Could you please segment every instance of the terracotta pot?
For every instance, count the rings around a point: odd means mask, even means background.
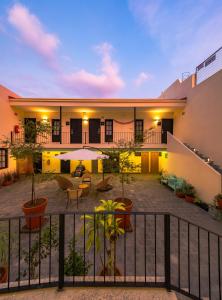
[[[42,225],[44,220],[43,217],[48,201],[48,199],[46,198],[38,198],[40,199],[36,199],[37,205],[35,206],[31,206],[32,202],[30,201],[29,201],[24,204],[22,209],[25,215],[26,219],[26,225],[28,229],[38,229]]]
[[[181,192],[176,192],[176,196],[180,198],[185,198],[185,194]]]
[[[186,202],[190,203],[194,203],[195,198],[193,196],[185,195],[185,198]]]
[[[218,199],[217,202],[218,207],[222,209],[222,199]]]
[[[11,181],[4,181],[2,185],[4,186],[8,186],[12,184],[13,183],[12,179]]]
[[[119,197],[120,198],[116,198],[115,201],[116,202],[125,204],[125,208],[124,212],[128,212],[129,214],[120,214],[116,215],[116,218],[120,218],[121,219],[120,224],[119,224],[121,228],[126,229],[124,230],[128,232],[132,231],[132,228],[130,220],[130,215],[131,211],[132,211],[133,204],[131,200],[127,198],[123,198]],[[120,212],[123,210],[116,210],[116,212]]]
[[[8,279],[8,271],[7,267],[0,267],[0,283],[6,283]]]
[[[106,275],[107,276],[113,276],[109,274],[108,269],[106,266],[105,268],[103,268],[99,275],[102,276]],[[115,273],[114,271],[115,275],[116,276],[121,276],[121,273],[117,267],[115,267]]]

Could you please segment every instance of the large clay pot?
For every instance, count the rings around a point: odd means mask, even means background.
[[[128,212],[128,214],[120,214],[116,215],[116,218],[120,218],[121,219],[120,224],[119,224],[121,228],[125,229],[125,231],[130,232],[132,231],[132,225],[131,227],[130,217],[133,205],[132,201],[130,199],[126,198],[125,198],[120,197],[115,199],[115,202],[122,203],[125,205],[125,209],[124,212]],[[123,210],[116,210],[116,212],[120,212]]]
[[[7,267],[0,267],[0,283],[6,283],[8,279],[8,271]]]
[[[26,227],[31,230],[40,228],[41,224],[42,226],[44,221],[43,217],[48,201],[48,199],[46,198],[38,198],[40,199],[36,199],[36,206],[32,206],[32,202],[30,201],[26,202],[23,206],[23,208],[22,208],[26,218]]]
[[[190,203],[194,203],[195,198],[193,196],[185,195],[185,198],[186,202]]]
[[[180,198],[185,198],[185,194],[182,192],[176,192],[176,196]]]
[[[103,275],[108,276],[113,276],[113,274],[111,275],[110,273],[109,275],[108,268],[106,267],[102,269],[99,275],[101,276],[105,276]],[[115,276],[121,276],[121,273],[119,269],[117,268],[119,267],[115,267],[115,272],[114,270]]]
[[[217,202],[218,208],[222,209],[222,199],[218,199]]]

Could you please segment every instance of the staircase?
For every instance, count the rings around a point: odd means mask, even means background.
[[[190,145],[186,143],[183,144],[192,151],[205,162],[209,164],[212,168],[221,174],[222,174],[222,169],[219,165],[215,164],[215,162],[205,155],[203,154],[197,149]]]

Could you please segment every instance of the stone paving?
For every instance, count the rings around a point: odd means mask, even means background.
[[[164,220],[162,215],[156,216],[156,225],[154,216],[151,215],[146,217],[146,228],[144,225],[144,216],[131,217],[131,221],[133,226],[133,232],[126,235],[126,262],[124,259],[124,237],[119,238],[116,253],[118,267],[123,272],[126,263],[126,275],[134,279],[135,269],[139,280],[154,281],[156,276],[157,281],[164,282]],[[133,200],[133,210],[136,212],[153,212],[155,213],[168,212],[213,232],[218,234],[222,234],[222,224],[212,218],[207,212],[192,204],[187,203],[182,199],[177,198],[173,192],[165,186],[160,184],[157,176],[139,175],[135,175],[133,182],[126,186],[125,196]],[[198,258],[198,243],[198,228],[190,224],[190,263],[188,260],[188,222],[180,221],[180,229],[178,226],[178,218],[171,217],[171,280],[173,284],[178,286],[179,282],[182,288],[188,289],[188,263],[190,267],[191,281],[190,287],[192,292],[198,295],[198,259],[201,263],[200,273],[201,283],[201,294],[205,296],[209,295],[209,265],[207,252],[208,242],[207,232],[201,229],[199,233],[201,254]],[[30,198],[30,181],[26,178],[8,187],[0,189],[0,215],[1,217],[22,215],[21,208],[22,204]],[[56,214],[52,222],[58,222],[57,214],[64,211],[71,212],[76,212],[76,203],[71,203],[66,211],[66,193],[60,190],[55,180],[50,180],[36,184],[36,190],[37,196],[44,196],[48,197],[48,203],[47,212]],[[101,175],[93,175],[92,180],[92,186],[88,196],[80,200],[78,213],[85,211],[92,211],[95,206],[99,204],[99,199],[114,199],[120,196],[120,184],[118,176],[114,176],[112,184],[114,188],[110,191],[105,193],[96,192],[95,185],[101,179]],[[211,285],[213,293],[212,299],[218,299],[218,265],[217,236],[210,236],[211,250]],[[72,238],[74,233],[77,240],[76,248],[83,253],[84,245],[83,236],[79,234],[80,228],[83,223],[77,214],[75,221],[75,232],[73,231],[74,225],[73,215],[66,216],[66,252],[67,250],[68,239]],[[55,265],[51,268],[53,276],[57,276],[57,256],[55,252],[53,256]],[[99,255],[96,258],[96,275],[101,270]],[[93,251],[86,253],[86,259],[93,263]],[[48,268],[48,263],[46,260],[41,272],[47,276]],[[28,235],[23,236],[22,246],[27,248],[28,242]],[[16,220],[11,225],[14,231],[18,233],[18,224]],[[81,179],[70,178],[77,187]],[[17,272],[17,259],[15,258],[13,266]],[[178,236],[180,237],[180,251],[178,251]],[[93,276],[93,266],[89,274]],[[178,261],[180,261],[180,272],[178,269]],[[146,271],[147,278],[144,276]],[[178,227],[180,234],[178,234]]]
[[[178,198],[176,196],[170,189],[160,184],[157,176],[135,174],[134,177],[134,181],[129,184],[126,184],[126,189],[125,196],[133,200],[133,211],[158,212],[168,212],[187,220],[214,232],[222,235],[222,223],[212,219],[208,213],[196,206],[185,202],[185,201]],[[23,215],[21,208],[23,203],[30,199],[31,191],[31,184],[29,179],[23,179],[22,180],[10,186],[6,187],[0,189],[0,217],[14,216]],[[62,211],[66,211],[66,193],[60,190],[55,180],[40,182],[36,184],[36,192],[37,196],[44,196],[48,197],[48,203],[47,212],[52,213],[58,213]],[[110,191],[105,193],[97,192],[95,189],[95,184],[101,180],[101,175],[93,175],[92,180],[92,186],[89,195],[85,198],[80,200],[79,205],[79,211],[90,211],[98,204],[100,199],[114,199],[120,196],[120,184],[118,176],[114,176],[112,183],[114,188]],[[72,202],[67,211],[76,211],[76,203]],[[81,182],[80,179],[75,179],[70,177],[76,186]]]

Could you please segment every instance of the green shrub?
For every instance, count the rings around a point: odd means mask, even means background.
[[[90,267],[91,266],[88,261],[85,261],[84,263],[84,258],[81,253],[77,252],[75,248],[76,241],[73,238],[69,243],[69,255],[65,258],[64,271],[65,275],[70,276],[78,276],[87,275]]]

